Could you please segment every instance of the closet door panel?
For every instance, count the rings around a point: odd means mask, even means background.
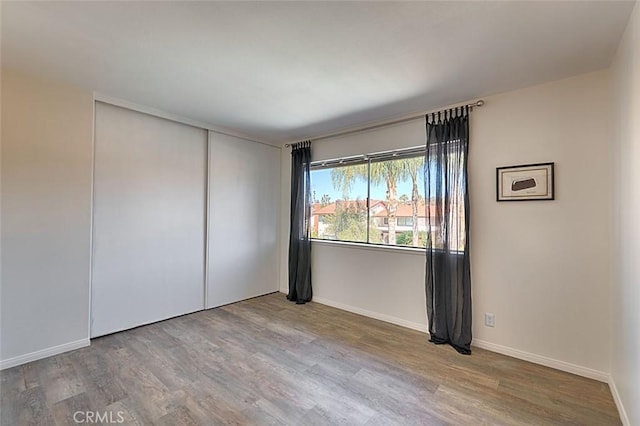
[[[279,249],[278,234],[280,191],[280,152],[279,148],[214,133],[210,133],[209,186],[209,237],[208,254],[209,270],[207,286],[207,308],[214,307],[273,292],[278,291],[278,259]]]
[[[92,296],[92,315],[91,336],[95,337],[199,310],[204,308],[204,280],[206,215],[207,131],[103,103],[96,102]]]

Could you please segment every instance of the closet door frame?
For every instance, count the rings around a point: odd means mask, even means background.
[[[96,154],[96,103],[100,102],[157,117],[203,129],[207,132],[206,143],[206,162],[205,227],[203,301],[202,310],[212,309],[207,307],[209,296],[208,292],[210,271],[209,245],[211,228],[210,224],[211,208],[211,168],[213,152],[212,139],[216,134],[234,137],[255,143],[267,145],[282,150],[281,146],[253,139],[242,134],[218,128],[209,124],[170,113],[97,92],[93,92],[93,124],[91,166],[91,190],[90,223],[89,236],[90,240],[89,265],[89,275],[88,279],[89,285],[88,314],[88,339],[92,339],[93,309],[92,310],[94,293],[93,283],[94,269],[94,238],[95,228],[94,224],[95,210],[95,176]],[[278,278],[276,282],[278,288],[280,281],[280,269],[278,261]],[[276,226],[278,230],[277,234],[280,235],[280,220],[278,220]],[[280,211],[280,200],[276,200]]]
[[[98,153],[96,128],[97,122],[97,102],[104,103],[108,107],[123,108],[137,114],[141,113],[162,120],[168,120],[175,123],[192,127],[203,132],[203,150],[202,161],[204,182],[202,186],[204,192],[202,201],[203,205],[202,213],[203,217],[202,253],[203,257],[202,285],[196,310],[189,308],[189,312],[179,313],[173,316],[178,316],[189,313],[196,312],[206,309],[207,291],[208,258],[207,254],[208,246],[208,241],[209,182],[210,130],[203,126],[193,122],[187,122],[167,114],[159,114],[154,109],[150,111],[146,108],[133,105],[126,102],[114,102],[112,98],[105,98],[94,93],[93,117],[92,164],[91,204],[90,233],[89,297],[88,304],[89,315],[88,334],[89,339],[112,333],[97,332],[94,336],[94,322],[95,318],[94,305],[96,294],[95,279],[96,263],[96,166]],[[155,322],[154,320],[111,331],[116,332]],[[192,286],[190,292],[195,291]]]

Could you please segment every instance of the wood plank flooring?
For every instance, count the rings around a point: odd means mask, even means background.
[[[236,424],[277,425],[607,425],[621,424],[607,384],[475,348],[471,356],[461,356],[448,346],[429,345],[424,334],[315,303],[296,306],[277,293],[206,311],[196,313],[93,340],[89,347],[1,371],[1,425],[72,425],[75,412],[93,411],[123,424],[158,425]],[[82,412],[78,420],[87,420]]]

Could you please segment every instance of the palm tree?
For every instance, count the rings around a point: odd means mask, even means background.
[[[331,196],[327,194],[324,194],[321,199],[320,202],[321,207],[324,207],[330,204],[331,204]]]
[[[333,186],[335,190],[340,189],[343,193],[343,198],[348,199],[348,195],[354,183],[360,179],[366,182],[368,179],[368,175],[367,164],[360,164],[356,165],[342,167],[338,167],[331,169],[331,177]]]
[[[424,157],[413,157],[405,160],[403,163],[406,168],[406,172],[410,177],[412,181],[412,194],[411,198],[412,210],[412,246],[419,246],[418,208],[420,199],[418,187],[418,176],[424,169]]]
[[[352,166],[338,167],[331,170],[332,183],[335,189],[341,189],[346,196],[357,179],[365,180],[370,179],[371,184],[377,185],[384,181],[386,185],[386,207],[388,218],[388,244],[396,245],[397,208],[398,208],[397,185],[398,180],[406,179],[409,175],[407,166],[403,163],[407,160],[402,159],[400,160],[393,160],[373,162],[370,163],[370,176],[368,176],[367,169],[367,164],[363,164]]]

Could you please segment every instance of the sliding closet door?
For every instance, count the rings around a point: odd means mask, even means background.
[[[210,132],[209,187],[209,238],[208,253],[209,271],[207,287],[207,308],[214,307],[256,296],[278,291],[278,216],[280,197],[280,149],[278,148]]]
[[[207,131],[103,103],[96,103],[92,297],[92,313],[91,336],[95,337],[203,309],[204,305],[205,239],[206,229]]]

